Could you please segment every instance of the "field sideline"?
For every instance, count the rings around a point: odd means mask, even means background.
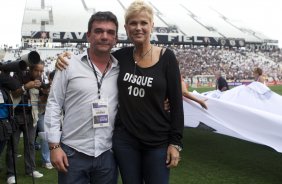
[[[171,175],[170,184],[282,184],[282,154],[277,152],[266,146],[256,144],[230,137],[210,132],[209,131],[197,128],[185,128],[184,133],[184,150],[181,154],[182,158],[181,162],[178,168],[171,170]],[[41,167],[39,151],[36,151],[36,159],[37,169],[44,174],[44,177],[39,179],[35,179],[35,184],[52,184],[57,183],[57,174],[55,170],[48,170]],[[17,165],[18,175],[18,184],[28,184],[32,183],[31,177],[25,176],[24,173],[23,156],[18,159]],[[0,173],[0,184],[6,183],[5,168]],[[282,95],[282,86],[274,86],[270,88],[277,93]],[[201,92],[211,90],[211,88],[198,88],[194,90]],[[19,154],[23,154],[23,144],[21,140],[19,150]],[[4,162],[4,153],[0,159],[2,169]]]

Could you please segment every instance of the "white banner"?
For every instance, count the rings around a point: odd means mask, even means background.
[[[214,91],[203,94],[193,93],[195,95],[199,98],[203,98],[207,99],[208,110],[203,109],[197,104],[188,99],[184,98],[185,126],[193,127],[197,127],[200,122],[201,122],[213,128],[218,133],[265,145],[269,146],[279,152],[282,152],[282,97],[276,93],[272,92],[269,88],[262,84],[257,82],[254,82],[247,86],[242,85],[225,92]]]

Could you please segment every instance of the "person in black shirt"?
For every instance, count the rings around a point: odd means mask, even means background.
[[[12,105],[12,100],[10,97],[9,92],[12,91],[16,91],[17,89],[21,89],[21,86],[19,81],[13,78],[8,74],[0,72],[0,156],[5,147],[6,141],[10,139],[11,132],[12,128],[11,120],[13,112]]]
[[[216,83],[216,89],[222,92],[230,89],[229,88],[227,81],[222,77],[222,76],[220,71],[216,71],[215,73]]]
[[[169,168],[176,167],[180,159],[180,152],[182,148],[182,144],[181,140],[184,126],[184,122],[181,85],[181,78],[176,58],[173,52],[169,49],[155,46],[150,43],[150,35],[153,29],[153,10],[149,5],[142,1],[134,1],[128,8],[125,15],[125,28],[129,38],[133,42],[134,46],[121,49],[115,52],[114,55],[120,62],[120,71],[118,79],[119,103],[114,132],[113,137],[113,149],[117,160],[123,184],[141,184],[145,182],[147,184],[154,184],[158,183],[165,184],[169,183]],[[163,107],[163,103],[167,97],[169,99],[170,107],[170,113],[168,114]]]

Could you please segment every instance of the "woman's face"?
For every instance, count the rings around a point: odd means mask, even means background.
[[[125,27],[127,34],[131,41],[135,44],[142,44],[145,42],[150,42],[150,35],[153,28],[153,23],[149,16],[148,16],[146,12],[142,11],[141,12],[133,15],[129,18],[127,23],[126,23]]]

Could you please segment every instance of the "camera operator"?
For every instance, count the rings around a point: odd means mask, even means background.
[[[44,175],[39,172],[34,170],[35,168],[35,152],[34,143],[36,131],[36,126],[38,119],[38,106],[39,90],[42,83],[42,75],[44,71],[44,61],[38,62],[40,63],[30,66],[30,71],[17,73],[13,76],[20,81],[22,85],[21,89],[16,90],[13,95],[15,97],[21,97],[21,100],[14,110],[15,116],[15,122],[19,127],[13,135],[14,149],[17,150],[17,146],[19,142],[21,130],[23,132],[24,144],[24,153],[25,169],[25,173],[35,178],[39,178]],[[7,184],[15,183],[15,174],[13,168],[13,156],[10,144],[8,144],[7,147],[6,163],[7,165]]]
[[[13,107],[6,104],[12,104],[12,100],[9,93],[11,91],[16,91],[17,89],[21,89],[21,85],[20,85],[19,81],[11,77],[11,76],[0,71],[0,157],[2,152],[3,151],[7,140],[9,140],[11,135],[12,135],[12,131],[15,131],[15,127],[12,121],[13,113]]]

